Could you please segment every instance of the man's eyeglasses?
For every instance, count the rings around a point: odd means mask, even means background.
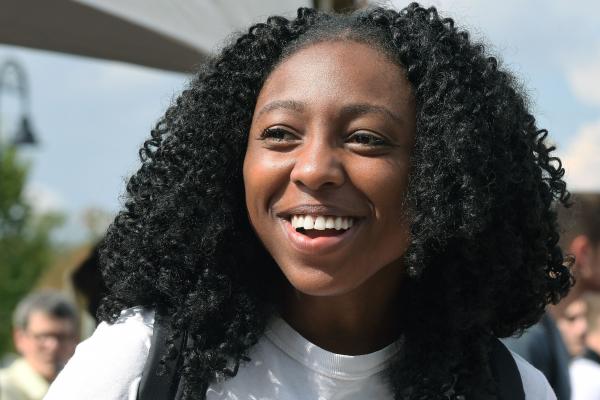
[[[76,336],[72,334],[61,333],[43,332],[38,333],[26,331],[25,333],[35,341],[38,343],[45,343],[51,340],[55,340],[59,343],[63,343],[75,340]]]

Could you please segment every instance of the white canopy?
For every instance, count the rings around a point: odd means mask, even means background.
[[[206,55],[215,50],[232,31],[245,30],[253,23],[275,14],[294,16],[298,7],[312,5],[311,0],[71,0],[0,0],[0,43],[10,44],[127,62],[168,70],[187,72],[205,59]]]

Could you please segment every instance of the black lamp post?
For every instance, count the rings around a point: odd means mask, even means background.
[[[0,65],[0,101],[4,90],[11,90],[16,92],[19,97],[21,113],[20,123],[11,140],[6,141],[10,145],[16,146],[23,145],[33,145],[37,144],[36,138],[31,128],[29,113],[29,89],[27,84],[27,80],[24,68],[19,63],[14,60],[8,60]],[[0,129],[2,128],[0,123]]]

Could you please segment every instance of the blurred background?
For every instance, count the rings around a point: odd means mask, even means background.
[[[173,2],[154,0],[55,0],[51,1],[0,0],[0,356],[11,351],[10,316],[17,301],[34,288],[57,288],[75,297],[83,310],[94,307],[100,287],[93,283],[97,273],[94,249],[119,207],[126,180],[138,167],[138,149],[161,114],[183,88],[192,71],[222,46],[231,32],[240,31],[272,14],[294,15],[299,6],[316,6],[326,10],[365,6],[368,1],[252,0],[238,2],[231,0],[184,0]],[[600,192],[600,2],[587,0],[574,3],[556,0],[486,2],[473,0],[439,0],[422,4],[436,6],[443,15],[453,17],[477,39],[489,43],[488,50],[517,75],[528,92],[539,126],[547,128],[567,171],[569,189],[576,192]],[[84,314],[83,338],[93,330],[95,322],[91,314]],[[397,8],[405,7],[409,1],[384,2]]]

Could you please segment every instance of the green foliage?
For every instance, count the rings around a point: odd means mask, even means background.
[[[24,190],[28,173],[28,165],[19,159],[17,152],[13,147],[7,148],[0,143],[0,356],[12,348],[11,331],[11,317],[13,309],[20,299],[32,289],[41,273],[52,261],[54,254],[51,238],[51,231],[62,223],[63,217],[57,214],[48,214],[38,215],[32,212],[31,206],[25,201]]]

